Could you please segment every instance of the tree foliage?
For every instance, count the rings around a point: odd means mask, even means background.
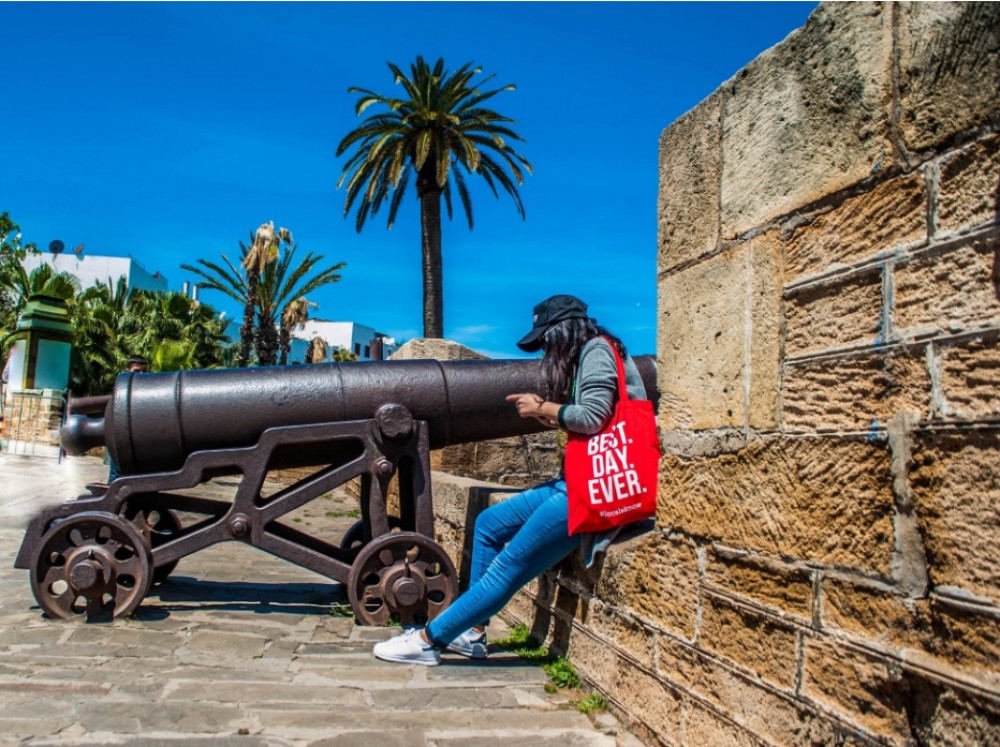
[[[224,364],[227,342],[224,323],[212,307],[192,300],[182,293],[130,289],[124,276],[113,283],[99,283],[82,290],[78,279],[69,272],[56,272],[50,264],[42,263],[28,274],[22,262],[29,253],[37,251],[33,244],[22,244],[19,229],[6,212],[0,215],[0,340],[5,340],[16,328],[17,321],[30,297],[39,294],[66,300],[73,327],[73,351],[71,360],[70,389],[76,395],[104,394],[111,390],[115,378],[131,355],[141,354],[150,359],[152,371],[216,367]]]
[[[248,245],[240,243],[241,257],[236,265],[224,254],[219,262],[199,259],[196,265],[183,264],[181,268],[198,276],[203,289],[218,291],[244,306],[244,325],[241,329],[241,354],[244,341],[248,342],[247,361],[237,358],[237,365],[249,364],[251,348],[255,354],[257,365],[273,365],[278,362],[278,351],[282,349],[283,319],[290,304],[304,304],[302,311],[312,303],[305,300],[306,296],[322,287],[340,281],[340,272],[346,265],[342,262],[323,267],[324,256],[309,252],[300,261],[296,259],[297,245],[291,244],[271,258],[253,241]],[[281,229],[273,236],[292,238],[286,229]],[[277,242],[277,248],[288,243],[283,239]],[[247,318],[251,318],[251,327],[247,327]]]
[[[354,209],[356,230],[360,232],[368,218],[388,203],[387,225],[391,229],[410,182],[414,181],[421,214],[424,337],[441,337],[443,333],[443,274],[442,269],[440,204],[443,197],[448,217],[452,219],[453,192],[461,203],[471,230],[473,223],[472,205],[465,174],[477,174],[499,198],[499,187],[510,195],[522,220],[525,214],[518,190],[531,166],[509,143],[523,140],[510,126],[515,121],[484,105],[500,92],[515,90],[513,84],[482,90],[495,76],[491,75],[476,83],[472,80],[483,71],[469,62],[454,72],[446,70],[443,58],[432,67],[419,55],[407,75],[393,63],[387,63],[396,83],[403,88],[405,98],[389,97],[364,88],[350,87],[347,92],[360,95],[355,105],[355,114],[361,116],[372,105],[381,108],[343,138],[336,149],[338,157],[354,147],[344,166],[338,187],[346,186],[345,217]]]
[[[138,354],[148,357],[152,371],[161,371],[218,367],[225,364],[225,349],[229,341],[225,333],[225,323],[211,306],[191,299],[182,293],[130,289],[122,277],[114,285],[99,283],[84,290],[71,305],[74,322],[74,353],[71,371],[71,390],[78,395],[110,392],[116,375],[124,369],[128,357]]]
[[[25,257],[29,254],[38,252],[36,246],[31,243],[23,243],[20,228],[11,218],[6,210],[0,216],[0,339],[4,338],[14,330],[20,306],[18,287],[22,282],[26,282],[26,276],[22,263]]]

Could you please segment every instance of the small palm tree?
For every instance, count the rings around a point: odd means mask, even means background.
[[[158,372],[188,370],[195,367],[195,344],[190,341],[164,340],[153,348],[149,357],[151,371]]]
[[[206,368],[220,365],[224,362],[225,323],[211,306],[194,301],[181,293],[130,289],[123,276],[114,284],[98,283],[82,291],[72,303],[74,337],[71,370],[71,389],[77,395],[102,394],[111,390],[116,376],[122,371],[129,356],[138,353],[150,358],[154,370],[175,370],[179,368]]]
[[[321,363],[327,360],[328,347],[326,342],[320,336],[315,336],[310,342],[306,354],[306,363]]]
[[[479,174],[497,197],[497,184],[513,198],[517,212],[524,219],[524,209],[516,186],[523,184],[524,171],[531,173],[530,163],[508,144],[523,139],[507,126],[515,122],[482,105],[500,92],[515,89],[512,84],[484,92],[471,80],[482,71],[468,63],[454,72],[446,71],[442,58],[432,68],[419,56],[407,76],[393,63],[387,63],[397,84],[402,85],[407,98],[397,99],[360,88],[350,87],[347,92],[361,94],[354,108],[357,116],[374,104],[388,109],[368,117],[343,139],[337,149],[338,157],[354,145],[356,149],[346,162],[337,188],[346,184],[345,216],[357,205],[355,228],[360,233],[367,219],[388,202],[388,225],[391,229],[411,178],[415,181],[421,216],[424,337],[443,336],[443,295],[440,204],[443,196],[449,219],[452,215],[452,183],[466,215],[470,229],[473,225],[472,205],[464,174]],[[495,77],[490,75],[479,83],[483,86]]]
[[[272,365],[277,362],[277,353],[280,343],[278,330],[279,314],[290,300],[306,296],[322,286],[340,281],[339,271],[346,266],[343,262],[317,269],[325,257],[308,253],[300,262],[296,260],[297,246],[293,245],[275,261],[267,263],[257,278],[251,317],[252,329],[249,338],[256,349],[258,365]],[[247,308],[251,297],[250,280],[252,273],[244,274],[223,254],[221,264],[199,259],[197,265],[181,265],[182,269],[200,276],[202,288],[222,292]],[[241,265],[246,266],[250,249],[241,243]],[[242,359],[237,357],[237,366]]]
[[[37,253],[37,247],[31,243],[23,243],[20,228],[10,217],[9,212],[0,213],[0,337],[4,337],[14,329],[19,311],[16,286],[24,274],[22,262],[27,255]]]
[[[281,319],[280,342],[280,365],[286,365],[291,345],[291,336],[295,328],[305,323],[308,319],[308,308],[319,304],[308,301],[305,296],[301,296],[286,304]]]
[[[276,233],[273,221],[258,227],[248,251],[244,254],[242,263],[247,275],[247,296],[241,333],[238,366],[246,366],[249,361],[250,341],[253,337],[254,321],[260,277],[267,267],[278,259],[280,246],[283,242],[289,246],[292,242],[291,233],[285,228],[279,228]],[[258,324],[258,358],[262,357],[260,346],[260,327]]]
[[[335,362],[354,362],[358,361],[358,356],[348,349],[335,346],[331,353],[331,359]]]

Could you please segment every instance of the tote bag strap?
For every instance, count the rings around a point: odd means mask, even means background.
[[[612,340],[606,336],[601,336],[608,344],[612,352],[616,362],[618,380],[619,402],[628,401],[630,398],[627,389],[625,377],[624,362]]]

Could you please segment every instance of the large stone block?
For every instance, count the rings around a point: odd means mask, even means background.
[[[784,690],[793,691],[796,683],[797,657],[797,634],[793,627],[774,618],[732,604],[722,598],[707,593],[703,603],[698,645],[717,655],[727,658],[761,678]]]
[[[990,335],[983,338],[967,341],[963,344],[935,346],[935,363],[939,384],[935,415],[939,418],[959,420],[985,420],[1000,417],[1000,350],[996,335]]]
[[[723,717],[713,710],[694,700],[689,700],[685,707],[684,729],[685,745],[702,745],[706,747],[764,747],[767,743]]]
[[[426,359],[439,360],[466,360],[489,359],[486,355],[480,353],[459,343],[443,339],[429,338],[416,338],[405,343],[391,356],[392,360]]]
[[[620,647],[633,659],[642,665],[651,669],[653,665],[654,643],[655,638],[650,630],[629,615],[625,614],[617,608],[595,599],[590,603],[590,611],[587,622],[591,630]]]
[[[778,396],[780,384],[781,342],[782,325],[781,282],[782,246],[777,232],[770,232],[750,240],[750,296],[748,300],[748,324],[745,354],[748,362],[747,381],[747,426],[760,430],[773,430],[777,425]]]
[[[658,271],[662,273],[714,249],[719,239],[720,134],[721,94],[717,92],[672,124],[661,134],[659,156],[659,246]]]
[[[739,452],[710,458],[683,460],[668,454],[663,457],[657,523],[691,535],[719,541],[731,547],[822,564],[855,567],[889,575],[892,566],[894,501],[888,448],[876,442],[831,437],[786,439],[754,442]]]
[[[891,107],[891,64],[892,26],[889,8],[870,3],[828,3],[819,6],[805,26],[763,54],[724,85],[721,207],[722,239],[734,238],[869,177],[872,173],[893,164],[893,148],[888,138]]]
[[[762,235],[691,267],[667,276],[660,284],[659,370],[658,381],[662,397],[660,411],[661,426],[668,429],[681,428],[702,429],[752,424],[756,427],[770,427],[775,423],[780,336],[780,243],[774,233]]]
[[[502,610],[502,615],[507,622],[516,623],[522,623],[530,628],[534,628],[536,618],[539,614],[539,609],[536,603],[536,596],[526,590],[522,590],[515,595]]]
[[[557,476],[561,468],[561,452],[557,444],[557,436],[555,430],[543,433],[457,445],[434,451],[431,455],[431,464],[433,469],[499,484],[527,488]]]
[[[944,2],[940,3],[902,3],[897,5],[899,16],[898,50],[900,127],[906,146],[912,150],[923,150],[942,144],[956,133],[987,123],[1000,112],[1000,7],[993,3],[969,2]]]
[[[841,718],[874,735],[895,744],[904,744],[908,731],[906,707],[908,694],[902,686],[902,669],[891,660],[863,653],[826,638],[806,638],[802,694],[838,714]]]
[[[769,608],[808,621],[812,619],[813,597],[813,571],[800,567],[762,559],[748,554],[722,554],[717,549],[708,548],[705,566],[705,580],[709,588],[715,588],[749,601],[764,608]]]
[[[1000,705],[997,701],[915,678],[909,678],[908,685],[911,692],[912,704],[910,717],[912,734],[918,745],[972,745],[983,747],[1000,745]]]
[[[929,604],[926,599],[914,599],[900,595],[884,585],[860,579],[828,575],[823,575],[821,582],[820,619],[824,630],[842,630],[889,646],[923,649],[932,633]]]
[[[701,429],[739,425],[744,421],[743,390],[746,300],[747,250],[743,245],[661,280],[659,290],[660,316],[658,348],[658,387],[661,392],[660,421],[664,429],[685,428]]]
[[[883,341],[882,319],[883,299],[881,273],[876,269],[855,275],[845,280],[802,288],[787,296],[785,304],[785,320],[786,326],[785,351],[786,357],[861,345],[875,345]]]
[[[936,252],[922,256],[912,262],[898,265],[895,271],[894,325],[898,336],[903,337],[947,331],[956,332],[1000,325],[1000,294],[998,290],[997,268],[1000,264],[1000,240],[995,236],[980,236],[966,245],[941,253]]]
[[[787,242],[785,260],[785,283],[789,284],[805,276],[818,275],[844,265],[849,265],[875,257],[881,253],[925,240],[927,236],[927,200],[923,173],[917,172],[889,180],[871,191],[850,199],[794,229]]]
[[[613,685],[609,690],[611,696],[631,715],[638,717],[655,733],[668,739],[677,741],[681,732],[682,712],[682,697],[678,692],[668,685],[627,660],[620,660]]]
[[[788,364],[785,368],[782,389],[781,423],[785,429],[796,431],[838,430],[859,432],[874,428],[884,428],[895,414],[902,411],[912,413],[925,420],[931,415],[931,377],[922,351],[898,350],[890,353],[885,352]]]
[[[936,220],[938,233],[948,233],[997,222],[1000,214],[1000,191],[996,188],[1000,180],[1000,137],[995,135],[969,145],[943,159],[940,166]]]
[[[691,647],[665,636],[659,638],[658,665],[663,677],[682,692],[690,692],[699,699],[708,701],[735,723],[769,744],[796,745],[822,745],[835,744],[835,731],[833,725],[805,703],[799,702],[790,695],[780,695],[760,682],[737,672]],[[687,744],[712,745],[711,734],[692,734],[689,730]]]
[[[612,689],[615,685],[620,665],[618,656],[613,647],[585,633],[576,632],[569,640],[569,648],[567,655],[573,662],[579,673],[589,681],[593,682],[606,691]]]
[[[1000,430],[968,430],[960,433],[925,433],[915,435],[910,478],[915,508],[927,552],[930,581],[937,586],[951,586],[1000,604],[1000,502]]]
[[[998,608],[966,604],[936,596],[930,606],[934,637],[928,641],[927,649],[934,656],[976,677],[995,693],[1000,693],[1000,671],[996,665],[1000,660],[1000,619]]]
[[[644,619],[666,630],[689,639],[694,639],[698,608],[698,588],[700,580],[696,547],[688,541],[672,539],[659,532],[652,532],[625,546],[613,546],[607,553],[595,594],[604,604],[612,608],[632,611]]]

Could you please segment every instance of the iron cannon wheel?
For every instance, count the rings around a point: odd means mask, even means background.
[[[155,548],[178,534],[183,527],[176,512],[170,509],[146,508],[128,501],[123,508],[122,515],[135,526],[146,539],[151,548]],[[152,585],[163,584],[175,569],[179,561],[175,560],[154,568],[152,575]]]
[[[152,564],[150,546],[133,524],[114,514],[101,512],[82,512],[55,523],[43,536],[37,547],[32,561],[31,582],[33,594],[48,616],[63,619],[85,619],[89,622],[102,621],[124,617],[136,609],[148,592],[152,579]]]
[[[356,558],[358,553],[364,545],[364,524],[363,520],[359,520],[352,525],[345,533],[340,542],[340,549],[351,554],[351,556]],[[402,520],[397,516],[390,514],[387,517],[390,530],[400,530],[402,527]]]
[[[398,532],[380,536],[363,546],[351,568],[348,579],[348,596],[358,621],[363,625],[385,626],[395,621],[405,627],[425,624],[446,609],[457,595],[457,576],[453,562],[441,547],[428,537],[412,532]]]

